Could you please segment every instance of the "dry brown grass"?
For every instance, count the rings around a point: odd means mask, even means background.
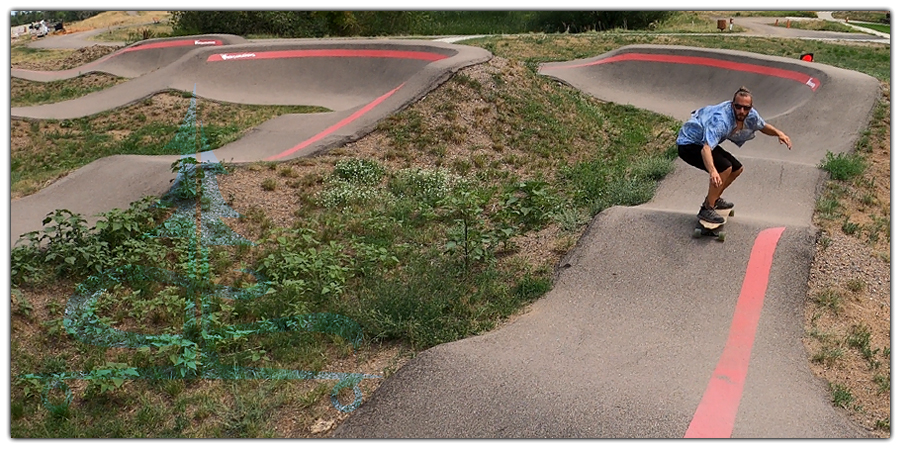
[[[108,11],[81,21],[66,24],[66,33],[72,33],[98,29],[141,24],[157,21],[165,21],[172,15],[167,11],[137,11],[133,16],[124,11]]]

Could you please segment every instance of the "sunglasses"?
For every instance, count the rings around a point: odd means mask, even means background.
[[[750,105],[743,105],[735,103],[733,103],[733,107],[737,110],[738,109],[742,109],[746,111],[748,111],[753,107]]]

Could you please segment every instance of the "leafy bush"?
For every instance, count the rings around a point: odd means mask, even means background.
[[[335,242],[324,244],[315,239],[315,231],[308,229],[292,229],[268,240],[272,243],[277,244],[277,248],[262,259],[256,269],[265,275],[273,282],[301,294],[311,293],[315,295],[338,294],[343,292],[347,280],[353,270],[350,265],[350,259],[343,246]]]
[[[385,174],[385,168],[375,161],[367,159],[350,159],[337,162],[333,174],[335,178],[352,183],[371,186],[380,183]]]
[[[316,198],[321,206],[328,208],[367,202],[382,195],[382,191],[376,187],[386,175],[385,168],[375,161],[366,159],[350,159],[337,162],[333,173],[328,182],[327,188],[317,194]]]
[[[65,209],[59,209],[48,214],[43,221],[44,229],[23,234],[11,252],[11,282],[16,286],[23,284],[39,285],[55,277],[78,277],[87,276],[124,263],[141,263],[150,259],[158,262],[165,253],[165,248],[158,245],[154,246],[145,242],[145,234],[156,226],[166,210],[155,206],[156,198],[147,197],[133,203],[124,211],[116,209],[100,214],[101,218],[93,227],[88,228],[82,216]]]
[[[435,206],[450,194],[454,186],[460,179],[445,169],[404,169],[395,174],[389,182],[388,189],[392,194],[400,198],[411,198],[430,206]]]
[[[530,180],[517,183],[509,187],[502,200],[502,205],[498,214],[509,223],[522,227],[527,230],[535,229],[547,223],[553,214],[560,208],[561,200],[553,192],[549,184],[540,180]]]
[[[819,164],[819,168],[823,169],[830,173],[832,179],[844,181],[860,175],[866,170],[866,161],[860,154],[847,154],[842,152],[836,155],[828,151],[824,160]]]

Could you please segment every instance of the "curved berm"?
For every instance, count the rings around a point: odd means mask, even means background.
[[[264,160],[274,161],[309,155],[359,138],[373,129],[378,121],[416,101],[448,79],[459,69],[488,60],[492,55],[484,49],[440,42],[409,40],[273,40],[232,45],[195,47],[167,66],[102,91],[73,100],[41,106],[11,108],[12,118],[65,119],[82,117],[128,105],[167,90],[193,91],[200,97],[221,101],[249,104],[322,106],[334,112],[307,114],[289,114],[271,120],[255,128],[239,140],[215,150],[216,158],[237,163]],[[124,208],[142,197],[150,189],[134,189],[127,178],[116,173],[135,160],[130,157],[116,156],[90,168],[95,171],[91,176],[72,174],[60,180],[54,189],[11,202],[11,237],[13,242],[23,233],[40,228],[42,218],[50,211],[64,207],[87,217],[114,207]],[[151,163],[156,176],[167,175],[168,164],[164,162]],[[64,197],[54,191],[67,191]]]
[[[171,64],[189,52],[199,47],[219,46],[247,42],[243,37],[225,34],[209,34],[203,35],[144,40],[116,51],[95,61],[70,69],[58,71],[36,71],[11,68],[11,77],[40,82],[46,82],[69,79],[90,73],[105,73],[127,78],[135,78]]]
[[[878,83],[871,77],[865,85],[857,85],[860,73],[812,62],[737,51],[676,46],[633,45],[624,47],[596,57],[566,62],[542,64],[539,73],[564,82],[602,100],[639,107],[670,116],[680,120],[687,120],[695,109],[731,99],[738,88],[745,86],[752,90],[754,106],[766,121],[785,131],[798,146],[826,146],[830,149],[847,150],[853,146],[846,141],[858,134],[865,124],[865,116],[872,106],[856,102],[870,101]],[[764,157],[770,156],[754,150],[754,143],[748,143],[741,151],[743,155],[749,150]],[[804,162],[818,161],[824,153],[817,153],[814,159],[803,158]],[[781,158],[782,152],[773,156]]]
[[[378,120],[405,107],[445,81],[460,68],[488,60],[491,53],[479,48],[428,41],[402,40],[281,40],[194,49],[166,67],[110,88],[77,99],[41,106],[12,108],[11,117],[35,119],[68,119],[82,117],[128,105],[167,90],[194,91],[199,97],[220,101],[245,104],[322,106],[335,112],[284,116],[263,125],[233,146],[227,146],[217,150],[219,158],[240,162],[264,159],[276,160],[308,154],[327,145],[333,145],[360,136],[358,131],[373,127]]]

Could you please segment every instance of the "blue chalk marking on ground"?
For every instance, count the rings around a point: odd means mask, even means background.
[[[362,394],[359,385],[362,380],[382,378],[378,375],[247,367],[221,364],[212,346],[218,340],[236,340],[247,336],[281,332],[319,332],[337,335],[358,346],[363,336],[360,326],[351,319],[334,313],[315,313],[299,316],[292,316],[218,328],[210,328],[211,302],[213,298],[247,300],[264,296],[274,291],[263,276],[248,270],[241,270],[256,277],[257,284],[241,289],[212,283],[208,247],[215,245],[256,245],[229,228],[219,218],[241,216],[224,202],[215,175],[225,171],[213,152],[208,149],[201,124],[197,146],[196,87],[185,119],[171,144],[184,152],[178,162],[178,174],[164,200],[174,206],[175,213],[147,237],[181,239],[187,244],[187,254],[196,256],[188,262],[186,274],[149,266],[125,265],[90,277],[76,287],[76,293],[68,299],[63,321],[66,331],[81,342],[106,347],[135,348],[180,348],[182,353],[173,366],[141,368],[131,367],[100,371],[78,371],[44,375],[24,374],[19,378],[42,383],[42,403],[50,410],[71,404],[72,394],[65,380],[106,380],[202,378],[206,379],[337,380],[330,396],[333,406],[341,412],[351,412],[361,404]],[[103,321],[96,311],[97,300],[110,288],[118,284],[150,281],[183,287],[187,291],[182,334],[148,335],[116,329]],[[343,406],[338,399],[339,391],[353,387],[354,401]],[[63,404],[51,404],[49,394],[54,389],[62,390],[65,396]],[[199,344],[183,334],[188,329],[199,330]]]

